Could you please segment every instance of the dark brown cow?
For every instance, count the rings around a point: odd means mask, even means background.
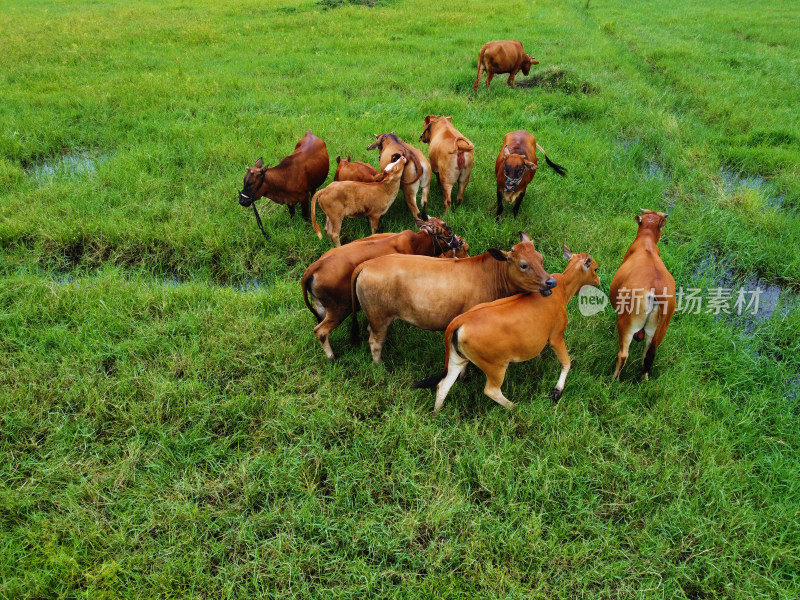
[[[525,195],[527,186],[532,180],[536,172],[538,165],[536,153],[537,148],[544,154],[547,164],[557,172],[562,177],[566,176],[566,169],[551,161],[544,150],[537,142],[533,135],[524,130],[519,130],[506,134],[501,150],[496,160],[497,217],[502,214],[504,208],[503,199],[509,203],[515,202],[512,213],[516,217]]]
[[[479,87],[483,71],[486,70],[487,74],[486,86],[488,91],[494,74],[501,73],[510,73],[507,83],[508,86],[515,87],[515,76],[521,70],[526,77],[529,73],[530,67],[535,64],[539,64],[538,60],[526,53],[521,42],[516,41],[496,41],[486,43],[479,52],[479,61],[477,77],[473,87],[475,92]]]
[[[397,153],[404,157],[407,161],[401,182],[401,187],[409,209],[415,217],[420,216],[416,201],[417,192],[421,189],[421,206],[426,207],[430,187],[431,171],[431,166],[421,150],[406,143],[392,132],[378,135],[374,134],[376,141],[368,146],[367,150],[378,149],[381,170],[385,168],[389,163],[395,161],[394,157]]]
[[[301,284],[306,305],[319,322],[314,331],[328,358],[332,361],[334,357],[328,335],[352,312],[351,276],[354,269],[363,262],[372,258],[389,254],[415,254],[434,256],[446,253],[461,257],[467,256],[467,247],[462,238],[453,235],[452,230],[441,220],[434,218],[414,220],[420,229],[418,233],[407,230],[399,233],[377,234],[330,250],[305,270]]]
[[[264,166],[262,157],[258,159],[253,167],[248,168],[245,175],[242,190],[238,193],[240,206],[248,207],[261,197],[266,197],[278,204],[286,204],[291,217],[295,213],[295,205],[300,203],[304,220],[310,220],[309,200],[326,179],[329,171],[329,158],[325,142],[317,137],[309,130],[297,144],[293,153],[283,159],[274,167]]]
[[[632,338],[645,339],[641,380],[648,380],[657,347],[663,340],[676,307],[675,282],[662,260],[657,246],[667,219],[667,214],[649,210],[641,209],[642,214],[635,217],[638,227],[636,238],[629,248],[621,265],[613,277],[609,292],[610,304],[616,308],[619,348],[613,378],[617,380],[627,360],[629,348]]]
[[[372,182],[379,175],[379,171],[369,164],[364,162],[353,161],[349,155],[347,159],[343,159],[339,156],[336,157],[337,167],[334,177],[334,181],[349,181]]]

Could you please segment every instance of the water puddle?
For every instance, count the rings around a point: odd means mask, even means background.
[[[65,176],[70,177],[83,176],[90,175],[96,172],[98,159],[91,156],[87,151],[79,151],[77,152],[63,155],[57,158],[39,161],[32,164],[27,167],[28,173],[38,182],[45,182],[57,176],[61,177]]]
[[[728,169],[724,168],[720,170],[720,176],[724,184],[726,194],[732,196],[740,193],[744,191],[751,191],[755,192],[764,199],[764,203],[767,207],[779,209],[783,207],[785,199],[785,195],[781,194],[776,196],[772,192],[769,182],[764,178],[758,175],[744,176]]]

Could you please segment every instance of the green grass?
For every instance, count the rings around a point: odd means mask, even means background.
[[[799,11],[792,3],[633,2],[437,3],[398,0],[365,6],[307,0],[301,3],[51,3],[13,0],[0,13],[0,511],[0,598],[243,597],[552,598],[795,598],[800,596],[800,301],[800,234]],[[503,392],[518,405],[509,413],[482,396],[483,379],[475,370],[454,388],[437,418],[430,391],[410,391],[411,382],[442,369],[442,335],[393,324],[380,367],[373,366],[366,344],[350,347],[345,326],[331,336],[337,360],[329,365],[312,332],[314,321],[302,302],[299,281],[304,269],[328,248],[307,223],[266,200],[258,202],[270,243],[235,199],[245,168],[260,156],[274,165],[309,128],[326,141],[329,153],[377,163],[371,134],[393,130],[415,146],[426,114],[446,114],[475,145],[476,164],[463,206],[446,217],[475,253],[515,243],[519,229],[531,233],[551,272],[562,269],[561,244],[594,254],[606,289],[636,231],[632,216],[642,207],[670,212],[661,252],[680,287],[781,285],[780,304],[768,319],[678,314],[656,358],[651,382],[635,383],[641,345],[635,347],[621,382],[611,382],[617,335],[612,314],[583,318],[572,305],[566,339],[574,363],[559,405],[546,398],[560,369],[552,352],[509,369]],[[562,180],[544,165],[532,183],[518,219],[494,220],[494,162],[505,132],[527,128],[570,176]],[[472,91],[480,45],[492,39],[520,39],[541,62],[513,91],[496,77],[490,94]],[[383,231],[399,231],[413,225],[402,198],[382,220]],[[369,234],[365,218],[344,222],[345,241]],[[441,193],[433,188],[429,212],[441,217]]]

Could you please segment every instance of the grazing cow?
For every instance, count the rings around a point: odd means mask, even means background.
[[[366,216],[369,220],[372,234],[376,234],[380,217],[386,213],[396,198],[406,161],[405,157],[397,155],[395,161],[386,166],[380,176],[371,182],[347,181],[333,182],[313,196],[311,203],[311,218],[315,231],[321,240],[322,235],[315,217],[315,208],[318,201],[327,218],[325,229],[335,246],[341,246],[339,234],[344,217]]]
[[[450,259],[437,260],[416,256],[386,256],[366,261],[354,270],[352,280],[354,309],[360,305],[368,319],[370,335],[369,341],[374,362],[379,364],[383,344],[390,324],[398,318],[426,330],[444,330],[452,319],[477,304],[525,291],[536,291],[548,296],[557,282],[544,269],[541,255],[525,233],[521,233],[521,242],[506,252],[492,248],[485,254],[460,260]],[[357,328],[352,335],[357,337]],[[357,327],[357,319],[352,324]]]
[[[309,199],[324,182],[329,172],[329,158],[324,141],[317,137],[309,130],[297,144],[293,153],[283,159],[274,167],[264,166],[262,157],[258,159],[253,167],[248,168],[245,175],[242,190],[238,193],[240,206],[248,207],[261,197],[266,197],[279,204],[287,205],[291,217],[295,212],[295,205],[300,203],[304,220],[309,220]]]
[[[301,284],[306,305],[319,322],[314,331],[329,360],[333,360],[334,356],[329,340],[329,334],[352,312],[351,275],[356,266],[369,259],[393,253],[433,256],[452,253],[454,257],[466,257],[468,248],[463,239],[454,235],[451,229],[441,220],[435,218],[415,219],[419,233],[408,230],[398,233],[387,233],[370,236],[330,250],[305,270]]]
[[[419,216],[419,211],[416,200],[417,192],[422,189],[421,204],[423,208],[427,206],[427,201],[430,187],[431,171],[431,166],[422,151],[403,142],[394,132],[374,135],[377,141],[367,146],[368,151],[377,148],[379,152],[380,165],[382,169],[393,160],[395,153],[405,157],[407,161],[401,182],[401,188],[410,211],[415,218]]]
[[[419,139],[423,142],[429,144],[429,157],[432,171],[438,175],[444,201],[445,213],[449,210],[451,203],[451,192],[454,185],[458,182],[457,205],[461,206],[465,187],[469,181],[474,160],[473,153],[474,145],[457,130],[451,123],[452,116],[444,117],[429,115],[425,117],[423,132]],[[423,203],[423,211],[427,207]]]
[[[353,161],[349,155],[346,160],[337,155],[337,167],[333,181],[353,181],[370,182],[374,181],[380,172],[371,165],[365,162]]]
[[[563,337],[567,322],[567,304],[583,285],[599,286],[600,281],[597,272],[597,264],[589,254],[573,254],[564,246],[564,255],[569,261],[564,272],[552,275],[558,281],[551,298],[543,298],[540,294],[530,293],[520,294],[479,305],[453,319],[445,331],[445,372],[415,383],[412,388],[432,387],[438,383],[434,412],[439,412],[447,394],[457,378],[471,361],[486,374],[485,394],[506,408],[511,408],[515,405],[503,395],[501,389],[508,366],[512,362],[524,362],[539,355],[548,342],[555,352],[562,367],[558,381],[550,396],[555,402],[561,397],[570,367],[570,360]]]
[[[516,217],[525,195],[528,184],[532,181],[538,166],[536,152],[537,148],[544,154],[546,162],[558,175],[566,177],[566,169],[550,160],[533,135],[524,130],[519,130],[505,134],[502,147],[496,161],[495,172],[496,172],[497,210],[496,216],[500,217],[504,208],[503,199],[509,203],[515,202],[512,213]]]
[[[632,338],[645,339],[641,381],[648,379],[657,348],[663,340],[676,307],[675,282],[662,260],[657,246],[667,219],[667,214],[649,210],[641,209],[642,214],[635,217],[638,227],[637,235],[624,257],[621,265],[613,277],[609,292],[610,304],[616,308],[619,347],[613,379],[618,379],[627,359]]]
[[[473,87],[474,92],[479,87],[483,71],[486,70],[487,74],[486,86],[488,91],[494,74],[501,73],[509,73],[507,85],[515,88],[515,76],[521,70],[526,77],[532,65],[539,64],[539,61],[525,52],[522,43],[518,41],[493,41],[485,44],[479,51],[479,61],[477,77]]]

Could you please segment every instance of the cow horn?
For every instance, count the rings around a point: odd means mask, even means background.
[[[373,134],[373,135],[376,139],[380,136],[378,134]]]
[[[648,209],[639,208],[641,209],[639,210],[643,213],[649,212],[648,211]]]
[[[663,213],[663,217],[666,219],[669,215],[668,213]]]

